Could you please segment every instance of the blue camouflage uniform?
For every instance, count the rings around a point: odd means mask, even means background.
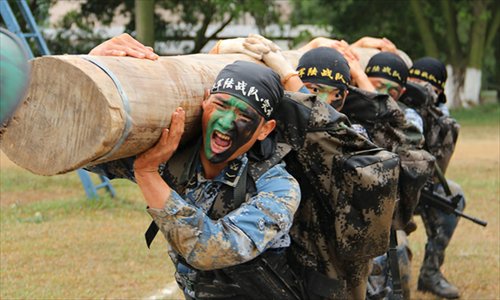
[[[218,216],[214,216],[214,205],[218,197],[231,198],[232,194],[226,192],[235,188],[250,161],[245,154],[233,161],[217,176],[211,180],[204,177],[201,164],[196,165],[195,171],[181,195],[173,190],[163,209],[148,208],[149,212],[169,243],[169,253],[176,268],[176,279],[186,295],[197,299],[196,283],[200,270],[212,270],[225,268],[245,263],[253,259],[269,249],[278,251],[290,245],[289,230],[300,201],[300,189],[298,183],[284,168],[284,163],[276,164],[261,175],[255,182],[255,194],[248,198],[242,205],[227,213],[221,211]],[[163,174],[167,179],[172,174]]]
[[[264,257],[265,261],[281,278],[273,278],[280,282],[293,282],[290,286],[295,287],[299,285],[296,281],[295,275],[289,270],[285,253],[290,244],[289,232],[296,211],[300,203],[301,195],[299,184],[285,169],[285,163],[281,162],[282,154],[276,154],[270,159],[259,162],[248,158],[247,153],[234,160],[213,179],[206,179],[198,155],[200,144],[196,145],[189,145],[178,151],[168,163],[160,166],[160,173],[164,179],[172,188],[171,195],[162,209],[148,208],[149,213],[167,240],[169,253],[176,269],[175,278],[188,299],[205,299],[216,298],[239,299],[257,299],[271,295],[277,290],[284,292],[278,288],[259,291],[260,280],[269,280],[266,274],[259,274],[259,258]],[[107,163],[88,169],[112,178],[126,178],[135,181],[133,173],[133,157]],[[244,198],[239,204],[233,191],[246,181]],[[245,271],[249,274],[250,279],[244,276]],[[250,289],[255,289],[255,293],[249,294]]]
[[[422,118],[417,112],[415,109],[409,108],[408,107],[404,109],[404,113],[406,121],[410,124],[417,128],[419,132],[423,134],[424,130],[424,127]]]

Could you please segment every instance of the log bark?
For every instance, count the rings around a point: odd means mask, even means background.
[[[70,55],[41,57],[31,61],[31,80],[25,100],[8,124],[0,134],[1,150],[16,164],[36,174],[43,175],[52,175],[66,173],[88,165],[92,165],[138,154],[150,148],[158,140],[162,128],[169,127],[171,114],[180,105],[186,110],[186,124],[184,140],[200,134],[201,103],[205,90],[211,87],[217,74],[224,66],[237,60],[253,60],[248,56],[236,54],[219,55],[195,54],[175,57],[162,57],[155,61],[137,59],[126,57],[105,57]],[[287,58],[295,67],[301,55],[299,51],[284,51]],[[368,58],[377,52],[367,51]]]

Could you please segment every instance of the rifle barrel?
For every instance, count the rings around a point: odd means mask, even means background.
[[[464,213],[457,209],[453,202],[447,198],[435,193],[426,188],[422,189],[422,199],[424,199],[427,204],[435,207],[441,209],[446,212],[455,214],[456,215],[467,219],[475,223],[484,227],[487,227],[487,222],[474,217],[468,215]]]
[[[463,213],[457,209],[454,210],[454,214],[455,214],[462,217],[467,219],[475,223],[484,227],[488,226],[487,225],[487,222],[474,217],[468,215]]]

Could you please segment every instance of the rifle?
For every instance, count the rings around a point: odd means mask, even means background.
[[[457,209],[457,205],[463,197],[462,195],[458,195],[446,197],[439,194],[434,191],[432,184],[426,184],[421,191],[421,196],[422,204],[431,206],[444,211],[448,213],[451,213],[469,220],[477,224],[485,227],[487,226],[487,222],[474,217],[468,215],[464,213]]]

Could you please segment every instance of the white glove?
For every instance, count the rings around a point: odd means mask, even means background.
[[[281,48],[278,46],[272,41],[260,35],[256,34],[249,34],[249,36],[245,39],[247,43],[245,44],[259,44],[259,43],[267,47],[269,51],[281,51]]]
[[[259,35],[254,34],[250,34],[248,38],[245,39],[244,47],[248,50],[258,55],[261,55],[264,63],[278,74],[282,80],[291,74],[296,74],[295,70],[285,57],[283,55],[280,48],[273,42]]]
[[[244,47],[245,38],[236,38],[223,40],[218,41],[214,48],[209,52],[216,54],[230,54],[239,53],[247,55],[257,60],[262,60],[262,55],[257,52],[251,51]]]

